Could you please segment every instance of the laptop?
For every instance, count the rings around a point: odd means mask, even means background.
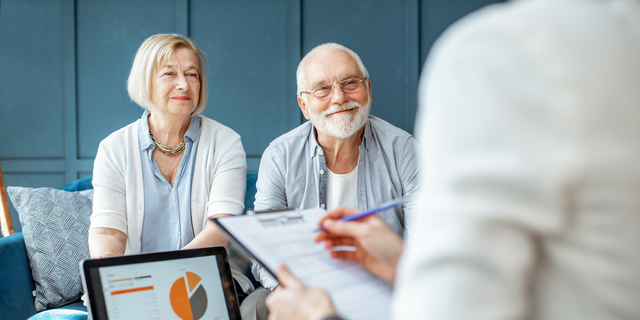
[[[223,247],[211,247],[189,250],[184,250],[122,256],[102,259],[93,259],[80,262],[84,289],[90,300],[88,311],[94,320],[111,319],[152,319],[156,320],[171,319],[196,320],[201,319],[231,320],[240,319],[240,313],[233,280],[226,251]]]

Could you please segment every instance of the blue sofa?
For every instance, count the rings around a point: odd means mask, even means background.
[[[65,306],[50,309],[37,313],[34,306],[34,298],[32,293],[35,289],[22,232],[18,232],[8,237],[0,238],[0,320],[31,319],[87,319],[86,309],[80,300]],[[256,191],[257,174],[250,172],[247,176],[247,189],[245,197],[245,209],[252,208]],[[84,178],[73,182],[61,189],[68,191],[80,191],[92,188],[91,178]],[[254,280],[252,274],[248,271],[247,276]]]

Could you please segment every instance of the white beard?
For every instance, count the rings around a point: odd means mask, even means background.
[[[369,115],[371,103],[368,97],[367,103],[363,106],[354,101],[346,102],[340,105],[335,104],[326,109],[321,113],[315,113],[309,110],[310,119],[317,130],[329,136],[343,139],[351,136],[363,127]],[[356,114],[342,114],[330,115],[336,112],[358,108]]]

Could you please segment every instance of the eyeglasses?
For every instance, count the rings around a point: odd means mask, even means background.
[[[357,90],[362,86],[362,82],[367,79],[350,78],[342,81],[336,82],[329,84],[322,85],[310,92],[306,91],[301,91],[300,94],[305,93],[313,95],[316,99],[322,100],[326,99],[332,96],[336,84],[339,84],[342,90],[346,93],[353,92]]]

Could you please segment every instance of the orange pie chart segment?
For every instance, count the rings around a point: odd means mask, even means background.
[[[189,286],[189,291],[190,293],[194,291],[197,285],[200,283],[201,277],[200,278],[197,274],[190,272],[186,272],[186,275]]]
[[[172,286],[170,292],[170,299],[171,305],[173,309],[177,316],[184,320],[194,320],[193,317],[190,300],[188,295],[184,277],[180,279],[176,280]]]

